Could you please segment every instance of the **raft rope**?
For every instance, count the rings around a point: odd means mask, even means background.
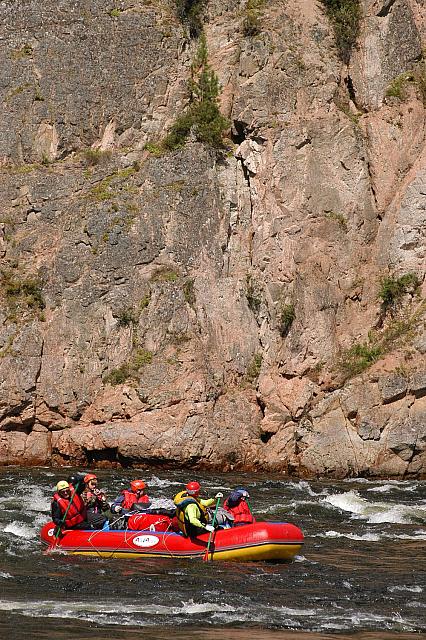
[[[102,529],[100,530],[96,530],[89,536],[88,541],[92,547],[99,557],[105,557],[105,551],[101,552],[98,548],[95,547],[93,541],[96,536],[103,531]],[[131,536],[134,536],[134,534],[139,532],[138,530],[126,529],[124,531],[124,545],[126,545],[130,548],[132,548],[130,544],[132,541]],[[176,557],[171,550],[167,547],[167,538],[165,535],[163,541],[166,549],[172,558]],[[107,555],[108,559],[114,557],[114,554],[120,550],[121,544],[111,551],[111,555]],[[171,527],[171,521],[165,532],[156,532],[150,529],[139,531],[150,531],[153,533],[167,533]],[[112,526],[122,518],[122,515],[111,523]],[[141,514],[139,512],[131,512],[125,515]]]
[[[104,532],[101,528],[100,530],[96,530],[89,536],[88,541],[92,547],[99,557],[105,557],[105,552],[101,552],[98,548],[96,548],[92,541],[99,533]],[[116,552],[120,550],[120,545],[111,551],[111,555],[107,556],[108,558],[112,558]],[[127,533],[129,530],[125,529],[124,543],[129,546],[127,537]],[[121,515],[111,523],[112,526],[117,522],[124,516]],[[128,512],[130,513],[125,515],[132,515],[139,512]]]

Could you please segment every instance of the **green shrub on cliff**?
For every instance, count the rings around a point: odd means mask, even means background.
[[[343,375],[346,380],[361,373],[388,353],[398,348],[410,346],[418,328],[423,326],[426,312],[426,301],[422,300],[420,304],[415,308],[414,313],[407,310],[400,317],[392,319],[388,322],[386,327],[382,330],[377,331],[371,330],[368,335],[368,341],[354,344],[348,349],[341,352],[337,367]]]
[[[220,112],[218,104],[218,98],[220,90],[218,78],[208,63],[208,51],[205,36],[202,35],[197,53],[191,67],[191,78],[189,82],[190,98],[190,103],[187,109],[173,124],[164,140],[159,145],[155,145],[156,156],[159,150],[166,151],[175,150],[184,146],[190,134],[193,134],[196,140],[215,148],[223,147],[223,134],[229,126],[229,122]]]
[[[245,11],[243,19],[243,32],[246,37],[254,36],[259,34],[261,30],[261,22],[262,10],[265,0],[247,0]]]
[[[119,367],[111,370],[103,379],[103,383],[108,383],[114,386],[125,383],[128,380],[137,380],[141,369],[146,365],[152,363],[153,355],[150,351],[142,348],[137,348],[132,354],[130,360]]]
[[[117,322],[118,326],[123,328],[128,327],[132,325],[137,325],[138,321],[138,315],[132,307],[124,308],[120,310],[117,316]]]
[[[262,364],[263,358],[262,354],[258,353],[253,356],[253,357],[246,370],[245,378],[247,382],[252,383],[258,379],[260,372]]]
[[[422,101],[425,106],[426,104],[426,68],[425,63],[420,63],[422,64],[415,65],[413,69],[405,72],[395,77],[387,88],[386,93],[386,97],[396,98],[402,101],[408,97],[409,93],[407,89],[410,85],[416,87]]]
[[[262,301],[261,296],[261,290],[258,284],[254,280],[250,274],[247,274],[246,279],[246,297],[248,305],[251,311],[255,314],[259,312],[261,305]]]
[[[399,306],[404,296],[409,293],[414,293],[421,284],[417,275],[413,273],[407,273],[398,278],[389,276],[381,279],[378,297],[381,301],[383,313],[394,310]]]
[[[279,317],[279,332],[282,337],[286,337],[290,330],[295,318],[295,308],[293,303],[289,303],[282,306]]]
[[[182,23],[189,28],[189,34],[191,38],[196,38],[200,36],[203,30],[202,17],[203,11],[207,0],[175,0],[178,17]]]
[[[382,349],[379,345],[368,342],[355,344],[352,347],[342,353],[339,364],[340,368],[346,377],[351,377],[362,372],[377,361],[382,356]]]
[[[28,311],[33,311],[42,321],[43,317],[41,313],[45,309],[45,304],[42,293],[42,282],[37,278],[28,278],[22,277],[9,271],[3,270],[0,275],[0,281],[1,287],[8,310],[8,318],[12,321],[17,321],[23,312]]]
[[[345,63],[349,62],[351,52],[355,44],[360,30],[361,8],[359,0],[320,0],[325,12],[333,27],[335,41],[341,58]]]

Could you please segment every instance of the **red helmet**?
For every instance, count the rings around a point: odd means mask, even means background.
[[[138,479],[136,480],[131,481],[130,486],[133,492],[140,491],[141,491],[146,488],[146,485],[144,481]]]
[[[186,490],[189,496],[190,495],[198,495],[200,491],[201,487],[199,483],[196,481],[190,481],[186,486]]]
[[[89,481],[93,480],[97,480],[97,476],[89,473],[90,474],[85,475],[83,479],[83,481],[86,485]]]

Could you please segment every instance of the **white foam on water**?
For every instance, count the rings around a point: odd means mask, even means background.
[[[398,504],[399,505],[384,505],[375,503],[374,506],[376,512],[369,514],[368,522],[372,524],[382,523],[409,524],[413,523],[420,519],[426,521],[426,508],[422,506],[414,506]]]
[[[301,491],[307,494],[312,497],[317,497],[321,495],[326,495],[329,493],[325,490],[319,492],[315,492],[307,481],[303,480],[298,481],[300,482],[290,482],[286,483],[286,487],[290,487]]]
[[[387,481],[383,481],[376,483],[380,486],[374,486],[367,489],[367,492],[372,492],[385,493],[391,491],[410,492],[414,492],[418,487],[418,483],[403,481],[389,480]]]
[[[404,592],[418,593],[422,593],[424,589],[420,586],[416,585],[417,586],[403,585],[397,585],[392,587],[388,587],[389,592],[395,592],[399,591]]]
[[[4,572],[0,571],[0,578],[3,579],[8,579],[13,577],[12,575],[6,572]]]
[[[294,500],[284,503],[276,503],[266,508],[262,508],[261,513],[267,514],[270,513],[274,513],[280,510],[291,512],[295,509],[302,505],[317,505],[319,501],[309,500]]]
[[[32,487],[25,504],[26,509],[30,511],[41,512],[49,512],[50,508],[50,498],[46,497],[43,491],[40,487]]]
[[[383,534],[386,538],[390,539],[413,540],[413,541],[418,540],[426,540],[426,531],[424,530],[420,530],[413,532],[411,535],[407,534]]]
[[[325,612],[320,612],[318,616],[321,620],[321,629],[334,629],[338,630],[364,627],[366,625],[373,625],[378,628],[391,630],[396,623],[398,626],[398,630],[412,630],[413,626],[409,621],[402,618],[399,614],[395,614],[391,617],[375,613],[356,611],[346,611],[343,613],[333,612],[332,616]],[[334,620],[329,620],[331,616]]]
[[[18,611],[24,615],[38,617],[42,616],[51,617],[98,619],[105,620],[105,616],[117,614],[117,601],[92,603],[86,601],[62,602],[46,600],[33,602],[13,601],[0,601],[0,610],[7,611]],[[236,611],[233,606],[223,603],[218,604],[206,602],[197,603],[191,600],[187,602],[182,602],[182,606],[170,606],[150,604],[140,605],[129,605],[124,603],[120,604],[120,613],[135,615],[140,614],[168,616],[196,615],[208,613],[227,612],[232,613]],[[102,612],[101,619],[97,616],[93,617],[93,614],[98,614]],[[109,623],[113,622],[108,618]]]
[[[237,610],[230,605],[223,604],[207,603],[194,603],[192,600],[187,603],[182,603],[182,609],[174,608],[173,613],[177,614],[186,613],[191,615],[200,613],[221,612],[234,612]]]
[[[178,486],[182,486],[183,489],[185,487],[184,486],[182,482],[175,481],[166,479],[161,479],[154,475],[153,475],[150,480],[146,480],[148,487],[159,487]]]
[[[377,534],[372,533],[368,533],[361,535],[350,533],[343,533],[331,530],[326,532],[322,534],[318,534],[317,537],[335,538],[339,538],[344,537],[352,540],[363,541],[376,542],[380,540],[381,536]]]
[[[394,490],[395,487],[394,486],[390,484],[387,484],[379,487],[375,487],[367,489],[368,492],[375,492],[382,493],[386,493],[392,490]]]
[[[304,616],[308,617],[313,616],[318,614],[318,611],[313,609],[295,609],[287,607],[270,607],[276,612],[291,616]]]
[[[23,538],[27,540],[34,540],[35,528],[18,522],[14,521],[8,524],[7,524],[4,530],[5,533],[9,533],[20,538]]]
[[[384,502],[370,502],[366,499],[360,496],[356,489],[342,494],[335,494],[323,498],[322,502],[331,505],[339,510],[351,513],[355,516],[366,520],[372,524],[382,523],[405,524],[409,524],[419,520],[426,520],[426,507],[422,505],[391,504]]]
[[[32,485],[25,481],[17,484],[17,485],[9,495],[3,496],[0,499],[0,503],[2,511],[9,510],[21,510],[24,504],[26,512],[34,512],[38,513],[42,512],[47,513],[50,508],[50,496],[46,496],[45,492],[42,487]]]
[[[366,499],[361,497],[358,492],[354,490],[351,490],[342,494],[336,494],[325,497],[322,501],[329,504],[338,509],[362,516],[364,515],[370,503]]]
[[[321,628],[323,629],[334,630],[345,630],[347,626],[343,624],[339,624],[335,622],[325,622],[321,624]]]

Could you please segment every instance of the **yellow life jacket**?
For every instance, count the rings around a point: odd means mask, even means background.
[[[176,506],[176,515],[180,530],[186,538],[189,535],[187,527],[190,523],[186,515],[186,507],[190,504],[196,504],[200,511],[199,521],[206,524],[208,521],[207,508],[201,504],[199,500],[193,496],[189,496],[186,491],[180,491],[174,498],[174,502]]]

